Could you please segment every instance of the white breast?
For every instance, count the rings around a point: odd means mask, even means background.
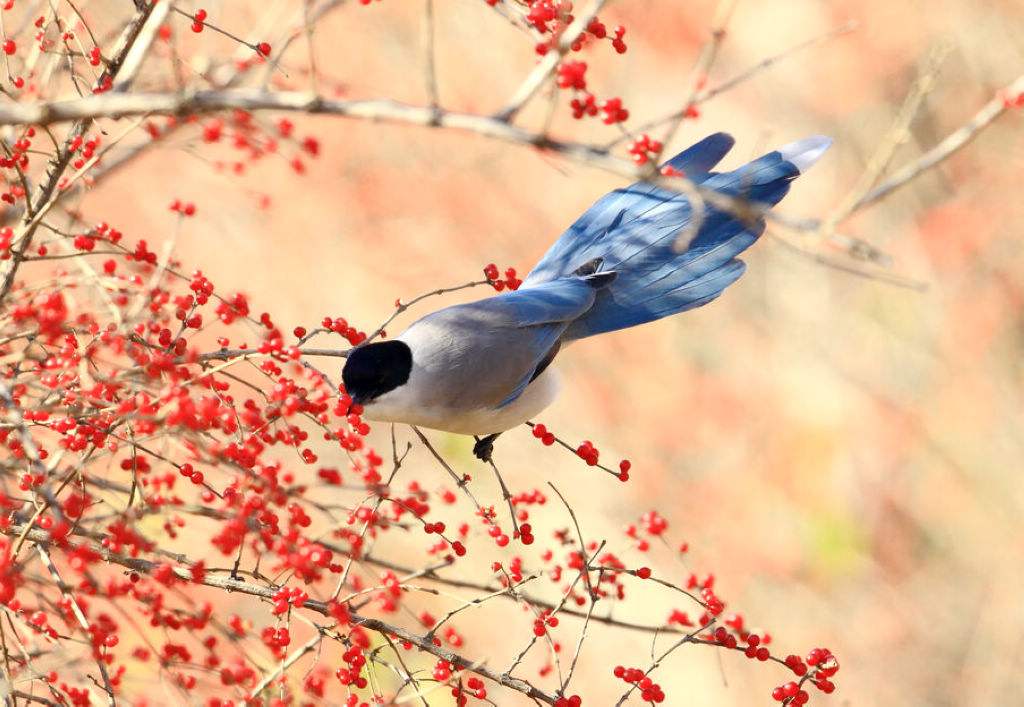
[[[553,366],[549,366],[538,378],[531,382],[517,399],[503,407],[462,410],[436,404],[425,404],[416,397],[415,368],[409,383],[382,396],[365,407],[364,418],[373,421],[387,421],[407,423],[460,434],[483,435],[506,431],[536,416],[553,402],[560,388],[560,378]]]

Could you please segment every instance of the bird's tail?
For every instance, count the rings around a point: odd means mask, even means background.
[[[709,303],[740,277],[746,267],[736,257],[754,243],[764,231],[763,216],[740,219],[707,203],[695,235],[681,250],[676,241],[695,217],[687,196],[643,182],[606,194],[576,221],[549,250],[524,281],[524,288],[563,277],[578,276],[581,267],[595,273],[616,272],[616,276],[598,294],[593,307],[571,325],[563,338],[576,339],[641,324]],[[728,173],[711,172],[735,142],[728,134],[718,132],[684,151],[666,163],[703,188],[765,208],[776,204],[788,193],[790,182],[816,162],[832,142],[820,136],[806,138],[780,148]]]

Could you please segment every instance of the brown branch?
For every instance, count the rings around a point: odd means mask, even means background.
[[[497,118],[476,114],[434,109],[428,106],[417,106],[386,99],[340,100],[297,91],[267,91],[259,89],[229,88],[178,93],[162,92],[119,94],[108,93],[70,100],[24,104],[7,104],[0,106],[0,125],[43,125],[104,117],[115,118],[156,114],[179,115],[195,115],[231,109],[283,111],[333,115],[342,117],[464,130],[512,142],[532,144],[547,150],[561,153],[617,171],[631,163],[610,156],[608,151],[579,143],[556,141],[515,126]]]
[[[595,0],[587,11],[579,15],[562,33],[556,46],[549,50],[522,82],[507,106],[498,115],[499,121],[510,122],[552,76],[561,60],[591,21],[601,10],[608,0]]]
[[[226,89],[180,93],[107,94],[66,101],[0,106],[0,124],[46,124],[86,118],[135,116],[152,114],[195,115],[230,109],[252,111],[271,110],[331,115],[347,118],[435,127],[471,132],[485,137],[522,145],[530,145],[584,164],[588,164],[631,180],[644,180],[687,195],[697,212],[706,204],[727,212],[751,226],[763,218],[794,232],[817,232],[819,219],[794,219],[742,198],[728,196],[678,177],[669,178],[653,176],[648,168],[639,168],[630,161],[617,157],[604,147],[578,142],[559,140],[511,124],[499,118],[477,114],[456,112],[427,106],[416,106],[385,99],[347,100],[329,99],[304,92],[272,92],[256,89]],[[862,240],[836,233],[830,237],[834,243],[854,257],[880,263],[888,261],[885,254]],[[695,217],[679,237],[683,241],[695,231],[694,226],[698,221]]]
[[[1024,94],[1024,74],[1000,90],[964,125],[949,135],[916,160],[900,168],[886,180],[858,200],[850,209],[851,214],[884,198],[922,173],[935,167],[965,147],[998,118],[1009,109],[1007,97]]]
[[[860,178],[855,186],[822,222],[822,229],[825,235],[834,231],[836,227],[850,216],[856,206],[887,170],[896,152],[910,137],[909,128],[921,108],[926,97],[934,90],[942,63],[951,51],[951,45],[943,44],[933,49],[925,62],[896,115],[889,130],[878,142],[873,154]]]
[[[50,162],[46,180],[29,199],[26,210],[26,217],[21,230],[12,244],[12,256],[0,271],[2,278],[0,285],[0,305],[12,286],[19,267],[30,246],[39,221],[33,214],[37,214],[52,198],[74,154],[70,146],[76,138],[83,136],[91,127],[96,116],[84,115],[77,118],[64,143]],[[96,82],[96,86],[103,86],[108,80],[112,81],[118,74],[155,6],[146,0],[136,0],[136,13],[123,31],[114,55]]]
[[[372,617],[351,613],[352,624],[388,636],[395,637],[455,666],[477,674],[499,684],[547,704],[554,705],[557,698],[525,681],[501,674],[478,662],[436,645],[421,635]],[[210,587],[267,599],[271,599],[279,588],[274,586],[262,586],[227,577],[205,576],[200,583]],[[158,568],[159,564],[146,559],[129,557],[114,553],[101,545],[85,544],[105,560],[141,574],[149,574]],[[181,581],[195,583],[188,567],[195,563],[184,556],[179,556],[179,563],[187,566],[172,567],[173,574]],[[47,547],[51,544],[49,534],[41,529],[29,528],[26,533],[29,540],[41,547]],[[309,598],[302,607],[326,616],[331,616],[329,603]],[[0,533],[10,536],[26,531],[24,527],[15,525],[8,528],[0,529]]]
[[[75,598],[68,592],[68,586],[63,580],[43,544],[36,543],[36,549],[42,561],[64,597],[68,602],[77,621],[84,632],[86,639],[91,637],[89,622]],[[96,660],[96,664],[100,672],[108,698],[108,704],[112,707],[116,704],[114,691],[105,662],[101,660]],[[32,526],[26,523],[26,527]]]
[[[728,79],[711,87],[700,90],[691,101],[692,106],[700,105],[730,90],[804,50],[819,46],[835,38],[854,31],[857,27],[856,22],[848,22],[823,34],[804,41],[763,59]],[[609,149],[627,140],[686,115],[687,105],[683,107],[663,117],[646,122],[634,127],[627,133],[618,136],[604,145]]]
[[[662,139],[662,149],[650,164],[650,169],[656,169],[661,153],[673,139],[686,116],[690,107],[694,105],[706,80],[707,75],[716,60],[722,43],[726,35],[726,28],[736,4],[737,0],[719,0],[712,23],[711,36],[702,49],[691,76],[691,86],[690,93],[682,104],[683,110],[670,121]]]

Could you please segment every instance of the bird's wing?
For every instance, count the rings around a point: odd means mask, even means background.
[[[705,203],[698,224],[693,222],[694,210],[686,194],[641,182],[606,195],[580,217],[549,250],[525,280],[524,287],[562,277],[589,262],[600,259],[602,270],[616,272],[615,280],[599,293],[595,304],[565,332],[564,339],[572,340],[641,324],[708,303],[742,275],[745,266],[736,258],[759,238],[765,227],[764,217],[741,218],[731,211]],[[711,192],[767,209],[785,197],[793,180],[816,161],[832,141],[818,135],[781,147],[731,172],[718,173],[709,171],[733,144],[728,136],[713,135],[672,159],[668,165],[684,170],[694,183]],[[687,244],[678,241],[690,226],[696,226]]]
[[[415,342],[414,349],[419,357],[418,365],[425,369],[433,384],[427,401],[439,405],[468,409],[501,407],[514,401],[530,383],[537,369],[549,355],[568,325],[592,306],[595,298],[595,289],[582,278],[570,277],[539,284],[475,302],[445,308],[416,322],[400,337],[408,342]]]
[[[566,276],[591,258],[606,255],[605,248],[610,235],[617,240],[634,240],[621,238],[620,234],[629,228],[650,232],[664,225],[677,232],[690,217],[691,210],[685,196],[659,187],[653,183],[637,182],[628,187],[609,192],[581,215],[549,250],[531,271],[526,279],[526,285]],[[675,156],[665,164],[685,174],[693,184],[701,184],[712,175],[711,171],[733,146],[735,140],[725,132],[711,135]]]

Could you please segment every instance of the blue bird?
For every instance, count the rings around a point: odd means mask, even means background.
[[[706,202],[698,222],[688,196],[643,181],[606,194],[572,224],[543,256],[518,289],[474,302],[447,307],[419,319],[394,340],[366,344],[351,350],[343,370],[343,383],[353,401],[364,406],[364,417],[371,420],[401,422],[478,437],[474,451],[479,458],[489,460],[496,436],[532,418],[554,401],[560,385],[552,363],[562,348],[576,340],[645,323],[708,304],[741,276],[746,266],[737,257],[757,240],[766,227],[761,215],[741,219]],[[731,135],[717,132],[666,162],[701,188],[768,209],[787,195],[791,182],[819,159],[832,142],[827,137],[810,137],[779,148],[735,170],[721,173],[711,171],[735,144]],[[691,237],[681,249],[680,234]]]

